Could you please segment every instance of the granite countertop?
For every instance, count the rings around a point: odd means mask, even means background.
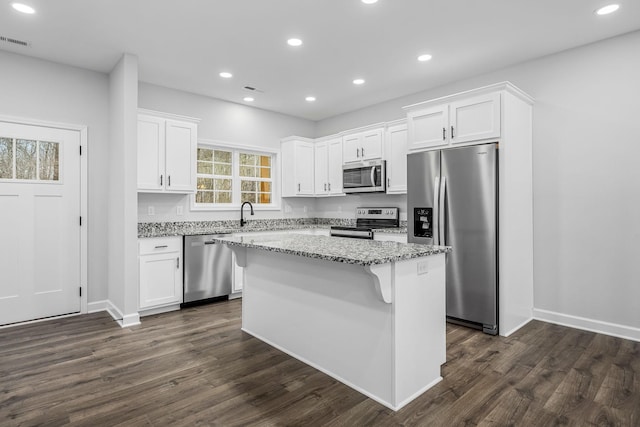
[[[278,234],[266,236],[234,236],[215,238],[215,241],[234,246],[262,249],[269,251],[290,254],[312,258],[365,266],[385,263],[451,252],[451,247],[404,243],[321,236],[288,234]]]
[[[355,226],[355,219],[340,219],[294,218],[292,219],[280,219],[248,220],[246,227],[240,227],[238,220],[200,221],[166,222],[138,223],[138,238],[177,236],[212,234],[246,233],[248,232],[281,231],[309,229],[329,229],[332,225],[349,226]],[[401,227],[393,228],[373,229],[374,233],[389,233],[400,234],[407,233],[406,221],[401,221]]]
[[[398,234],[406,234],[407,232],[407,228],[406,226],[404,227],[393,227],[387,228],[373,229],[373,232],[376,233]]]

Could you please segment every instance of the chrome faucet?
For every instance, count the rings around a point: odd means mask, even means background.
[[[250,207],[250,214],[253,215],[254,215],[254,211],[251,202],[246,201],[242,203],[240,211],[241,218],[240,219],[240,225],[241,227],[248,222],[243,218],[243,209],[246,204],[248,204]]]

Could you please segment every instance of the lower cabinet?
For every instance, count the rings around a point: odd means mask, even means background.
[[[183,301],[183,236],[174,236],[172,237],[149,238],[139,239],[139,309],[143,311],[160,308],[179,308],[179,304]]]

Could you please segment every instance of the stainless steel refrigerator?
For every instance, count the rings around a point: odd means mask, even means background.
[[[478,145],[409,154],[407,159],[408,187],[408,242],[451,246],[453,250],[448,255],[446,277],[446,312],[448,321],[478,328],[489,334],[498,334],[497,302],[498,292],[498,148],[497,144]]]

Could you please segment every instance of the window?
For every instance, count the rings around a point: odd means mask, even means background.
[[[0,137],[0,179],[5,180],[34,181],[60,181],[59,171],[60,159],[60,143],[56,142],[52,142]]]
[[[274,202],[274,175],[275,153],[266,153],[247,148],[242,148],[199,144],[197,154],[197,191],[194,198],[193,209],[226,209],[236,208],[242,203],[247,201],[252,203],[257,208],[277,208]]]

